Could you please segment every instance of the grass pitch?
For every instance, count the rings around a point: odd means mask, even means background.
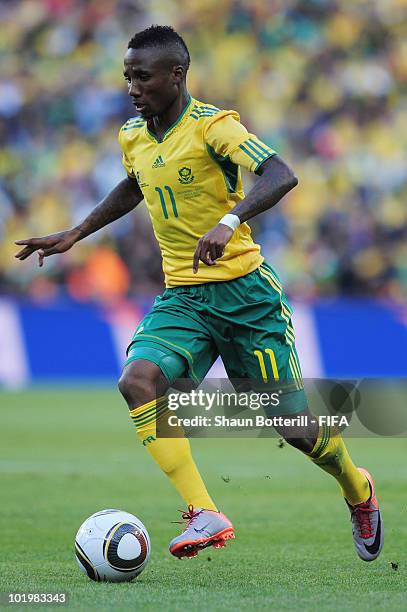
[[[381,557],[370,565],[359,560],[354,552],[348,513],[335,482],[290,447],[279,448],[277,439],[229,440],[192,440],[194,455],[215,500],[235,524],[237,539],[220,550],[208,549],[194,559],[179,561],[169,555],[167,545],[180,527],[170,522],[178,519],[183,504],[139,442],[118,392],[102,390],[32,391],[21,393],[0,393],[1,423],[0,469],[2,498],[0,521],[2,547],[0,591],[27,592],[68,592],[70,610],[261,610],[386,610],[405,610],[407,590],[406,527],[407,508],[406,465],[407,439],[350,440],[347,444],[356,462],[372,471],[376,481],[386,527],[386,543]],[[153,546],[150,564],[136,581],[126,584],[92,583],[77,567],[74,555],[74,536],[81,522],[95,511],[113,506],[137,514],[148,528]]]

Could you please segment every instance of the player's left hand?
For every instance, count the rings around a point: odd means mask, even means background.
[[[200,261],[209,266],[216,265],[216,259],[222,257],[226,246],[233,234],[233,230],[225,224],[219,224],[199,239],[194,255],[193,262],[193,272],[197,274],[199,263]]]

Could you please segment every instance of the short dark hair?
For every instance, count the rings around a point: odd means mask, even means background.
[[[156,47],[163,48],[172,47],[180,53],[184,67],[188,70],[190,63],[190,57],[188,49],[183,39],[171,26],[151,25],[151,26],[135,34],[128,43],[128,48],[137,49],[152,47]]]

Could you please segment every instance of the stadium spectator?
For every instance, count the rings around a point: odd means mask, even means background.
[[[0,292],[10,294],[27,294],[53,297],[67,291],[78,297],[78,270],[87,275],[94,262],[105,256],[119,276],[111,291],[89,288],[88,298],[110,300],[115,291],[120,295],[154,294],[162,288],[162,272],[152,254],[158,251],[145,212],[141,209],[106,229],[110,247],[100,247],[103,235],[92,238],[39,271],[34,264],[16,269],[13,240],[28,235],[43,235],[76,223],[117,183],[123,173],[116,136],[122,123],[134,112],[129,105],[119,60],[130,35],[152,23],[170,23],[185,36],[194,57],[189,87],[197,99],[209,99],[221,107],[238,109],[245,124],[289,160],[301,183],[280,207],[252,225],[266,257],[279,270],[287,290],[306,299],[339,294],[368,295],[401,300],[406,283],[407,171],[407,110],[405,99],[407,76],[407,25],[405,0],[370,3],[363,0],[347,3],[330,0],[264,2],[260,0],[182,0],[151,4],[135,0],[14,0],[1,3],[2,38],[0,45],[4,68],[0,80]]]

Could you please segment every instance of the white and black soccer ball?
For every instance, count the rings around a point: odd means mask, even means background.
[[[81,570],[87,574],[89,578],[95,581],[124,582],[132,580],[141,573],[149,561],[151,549],[149,534],[143,523],[135,515],[116,509],[105,509],[92,515],[82,524],[77,533],[75,541],[75,550],[78,563]]]

